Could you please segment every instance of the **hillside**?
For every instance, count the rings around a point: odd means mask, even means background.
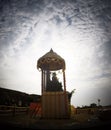
[[[41,95],[40,97],[40,95],[30,94],[29,94],[22,92],[14,90],[3,88],[0,87],[0,97],[1,101],[0,99],[0,105],[5,105],[12,106],[10,105],[23,106],[29,106],[30,102],[39,102],[40,100]]]

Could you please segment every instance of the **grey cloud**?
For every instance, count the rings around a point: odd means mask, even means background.
[[[62,24],[63,20],[61,19],[59,15],[54,15],[52,19],[50,20],[54,21],[53,24],[55,22],[56,25]]]
[[[100,63],[100,67],[104,68],[105,69],[111,68],[110,63],[111,65],[111,39],[108,39],[110,40],[105,43],[101,44],[98,48],[96,54],[98,55],[95,55],[95,56],[97,60],[96,61],[99,66]]]
[[[104,60],[105,58],[110,65],[111,63],[111,38],[107,43],[103,44],[103,48],[105,53],[104,54]]]
[[[45,18],[41,19],[41,15],[48,12],[48,15],[50,12],[50,17],[48,20],[53,22],[56,26],[63,23],[63,22],[67,22],[66,27],[71,27],[74,29],[78,29],[78,32],[84,33],[81,35],[85,35],[86,32],[87,34],[86,36],[87,38],[90,32],[93,35],[104,33],[109,36],[111,33],[110,29],[111,17],[111,12],[110,14],[111,7],[110,0],[101,0],[103,1],[93,0],[86,1],[80,0],[68,0],[70,1],[64,0],[61,1],[59,0],[52,1],[48,0],[23,0],[25,1],[19,0],[1,0],[0,3],[1,16],[0,21],[0,43],[5,45],[0,45],[1,46],[5,46],[12,44],[13,46],[13,43],[18,36],[21,35],[22,30],[24,30],[27,34],[21,42],[25,40],[29,39],[31,33],[29,32],[33,25],[34,27],[39,19],[43,20]],[[99,28],[103,28],[102,32]],[[94,30],[95,28],[96,32]],[[48,17],[49,17],[49,16],[45,16]]]
[[[61,35],[65,37],[67,35],[71,35],[72,40],[76,40],[78,45],[76,46],[81,46],[82,43],[89,47],[93,51],[93,48],[95,48],[95,51],[91,53],[89,62],[91,61],[91,67],[94,62],[94,70],[97,66],[99,69],[99,71],[91,75],[90,81],[97,80],[101,82],[103,77],[107,79],[105,83],[109,81],[105,86],[109,85],[111,74],[109,70],[111,70],[111,41],[111,0],[0,0],[0,62],[1,61],[0,68],[1,66],[0,73],[4,76],[0,77],[5,81],[7,78],[7,72],[12,73],[12,70],[16,71],[17,68],[14,70],[12,63],[12,61],[14,65],[17,60],[17,62],[21,61],[18,58],[20,54],[21,58],[25,51],[29,49],[28,47],[33,44],[34,34],[38,39],[38,34],[43,36],[43,38],[40,43],[37,43],[38,47],[42,48],[44,50],[53,44],[49,39],[49,33],[50,35],[50,39],[53,34],[51,26],[47,25],[52,25],[58,30],[54,30],[54,35],[59,32],[59,34],[61,30],[66,29]],[[84,49],[85,53],[85,48],[83,45],[80,50]],[[44,23],[47,26],[43,27]],[[94,43],[89,43],[93,41],[94,39]],[[47,41],[49,43],[44,45]],[[12,75],[15,76],[16,72]],[[10,71],[6,71],[7,68]],[[90,73],[90,70],[87,71]],[[69,32],[71,29],[71,33]],[[34,45],[31,49],[33,49]],[[70,47],[70,42],[69,45]],[[86,61],[87,63],[87,58]]]
[[[20,35],[24,35],[22,33],[23,30],[25,32],[25,36],[21,39],[20,44],[21,47],[26,46],[24,45],[28,43],[30,44],[31,43],[30,38],[32,36],[33,32],[33,27],[35,28],[36,27],[37,29],[38,21],[41,20],[41,21],[46,19],[54,24],[58,27],[64,23],[65,23],[66,27],[69,27],[73,29],[77,29],[79,33],[81,33],[83,41],[87,39],[89,37],[94,36],[98,39],[99,37],[101,40],[102,46],[106,46],[107,48],[107,45],[103,43],[103,37],[101,36],[105,35],[104,40],[106,37],[108,41],[110,34],[111,36],[111,12],[111,1],[109,0],[104,0],[100,1],[96,0],[67,0],[61,0],[57,0],[53,1],[49,0],[18,0],[1,0],[0,3],[1,16],[0,19],[0,48],[3,49],[7,48],[11,45],[16,44],[15,42]],[[100,58],[99,56],[98,59],[102,60],[101,58],[110,60],[110,51],[109,51],[105,54],[106,50],[105,47],[100,47],[101,50],[96,50],[100,52],[104,50],[104,56]],[[50,15],[47,15],[44,17],[45,13]]]
[[[110,79],[111,77],[111,73],[109,72],[105,73],[104,70],[102,74],[95,75],[94,77],[89,78],[89,80],[99,80],[103,78]],[[109,85],[110,85],[110,84],[109,83]]]

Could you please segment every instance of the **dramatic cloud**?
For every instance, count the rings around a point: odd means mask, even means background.
[[[67,90],[70,91],[75,88],[76,92],[72,99],[72,103],[77,106],[78,105],[88,105],[93,102],[96,102],[98,98],[101,98],[103,105],[106,105],[111,103],[108,99],[110,98],[111,86],[111,37],[111,1],[109,0],[53,0],[55,1],[47,0],[0,0],[0,62],[1,60],[0,69],[0,86],[3,87],[13,89],[30,93],[41,94],[41,74],[36,68],[36,64],[38,59],[52,48],[56,52],[64,58],[66,62],[66,80]]]

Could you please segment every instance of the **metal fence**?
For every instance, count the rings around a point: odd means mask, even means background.
[[[14,116],[20,114],[28,114],[29,110],[29,107],[24,107],[10,106],[0,105],[0,116],[3,115],[10,115]]]

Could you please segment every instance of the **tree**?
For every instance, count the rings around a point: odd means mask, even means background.
[[[100,101],[102,100],[98,99],[98,106],[100,106]]]
[[[90,103],[90,107],[95,108],[93,107],[97,107],[97,104],[96,103],[92,103],[91,105]]]

